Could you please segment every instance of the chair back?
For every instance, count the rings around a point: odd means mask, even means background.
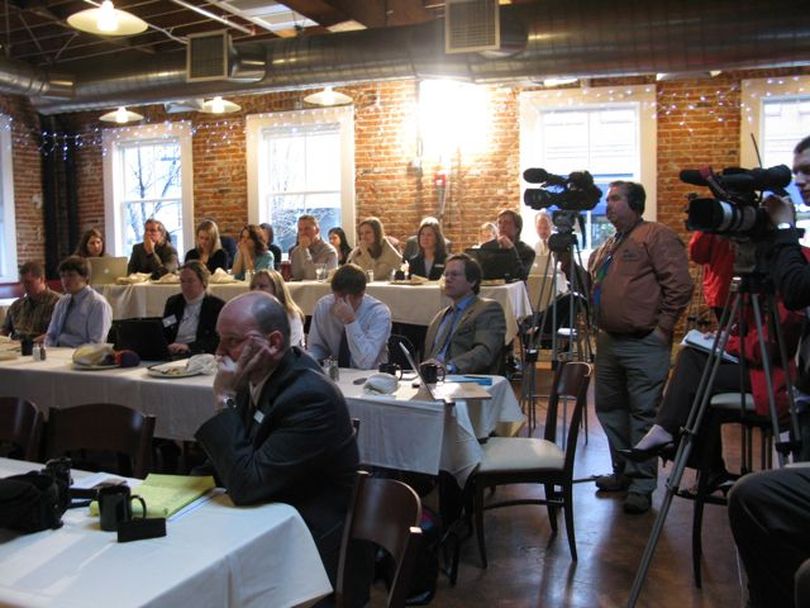
[[[561,398],[575,399],[575,404],[568,427],[568,435],[566,439],[565,470],[573,470],[573,464],[580,425],[587,401],[587,393],[592,372],[592,364],[580,361],[561,362],[555,373],[551,393],[549,397],[544,434],[544,439],[556,443],[556,434],[559,403]]]
[[[347,573],[347,554],[352,540],[370,541],[386,550],[392,557],[396,565],[396,571],[388,597],[387,606],[393,608],[405,606],[411,575],[421,540],[421,503],[419,497],[408,485],[392,479],[372,478],[367,472],[359,471],[354,489],[354,493],[344,530],[340,554],[335,595],[337,608],[341,608],[347,605],[346,577]]]
[[[411,369],[411,366],[401,349],[400,344],[404,345],[406,349],[410,352],[418,366],[418,354],[412,342],[406,336],[398,334],[391,334],[388,340],[388,361],[398,365],[403,369]]]
[[[21,398],[11,397],[0,397],[0,441],[8,441],[20,448],[22,459],[32,461],[38,461],[43,421],[42,415],[33,403]]]
[[[69,451],[84,449],[115,452],[116,454],[128,456],[132,471],[121,470],[120,474],[143,478],[149,473],[151,465],[151,446],[156,418],[124,406],[107,403],[94,403],[62,409],[51,408],[46,431],[46,451],[48,458],[60,456]]]

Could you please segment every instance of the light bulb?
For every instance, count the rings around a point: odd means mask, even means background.
[[[211,101],[211,111],[216,114],[223,114],[225,111],[225,105],[221,96],[215,96]]]
[[[128,113],[125,107],[122,106],[117,109],[115,116],[115,121],[120,124],[124,124],[128,122]],[[108,1],[110,0],[105,0]]]
[[[118,19],[115,13],[115,9],[111,0],[104,0],[102,3],[98,13],[97,25],[99,30],[103,32],[115,32],[118,28]]]
[[[334,105],[336,102],[336,97],[333,90],[332,86],[326,86],[322,92],[323,105]]]

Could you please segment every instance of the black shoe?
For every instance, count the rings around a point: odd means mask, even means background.
[[[634,448],[628,449],[619,449],[616,451],[630,460],[636,462],[642,462],[654,457],[660,456],[665,461],[673,459],[676,449],[676,445],[673,441],[643,449]]]
[[[623,507],[624,512],[630,514],[642,514],[648,511],[651,507],[651,495],[634,492],[629,492],[624,500]]]
[[[599,476],[595,479],[595,483],[598,489],[598,490],[606,492],[617,492],[626,490],[630,486],[631,480],[623,474],[615,474]]]

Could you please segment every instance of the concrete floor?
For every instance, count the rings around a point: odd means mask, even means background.
[[[576,484],[574,491],[576,536],[579,561],[571,562],[561,514],[559,536],[552,538],[545,506],[519,506],[487,511],[485,521],[489,567],[481,569],[474,538],[463,546],[457,586],[451,587],[447,578],[441,574],[433,606],[505,608],[551,606],[584,608],[625,606],[638,565],[664,493],[663,486],[672,464],[666,469],[659,469],[659,489],[654,496],[653,509],[645,515],[627,515],[622,510],[622,494],[596,494],[593,482]],[[734,545],[724,507],[708,505],[704,514],[703,535],[703,590],[694,588],[691,569],[691,526],[693,502],[675,497],[650,570],[637,606],[690,608],[733,607],[742,605],[740,578]],[[591,387],[588,410],[590,425],[588,446],[581,433],[577,451],[575,479],[610,472],[607,442],[594,413]],[[739,436],[731,424],[724,434],[726,463],[730,470],[736,470],[739,462]],[[542,494],[542,490],[528,485],[498,488],[498,499],[513,495]],[[691,477],[691,471],[687,470],[683,486]],[[544,411],[539,411],[538,418],[543,421]],[[534,436],[542,436],[539,428]]]

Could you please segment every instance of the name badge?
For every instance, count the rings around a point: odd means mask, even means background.
[[[177,320],[175,315],[173,314],[168,317],[163,318],[162,323],[164,327],[169,327],[174,325],[177,324]]]
[[[262,423],[265,416],[264,415],[261,411],[257,409],[255,412],[253,417],[257,424],[261,424]]]

